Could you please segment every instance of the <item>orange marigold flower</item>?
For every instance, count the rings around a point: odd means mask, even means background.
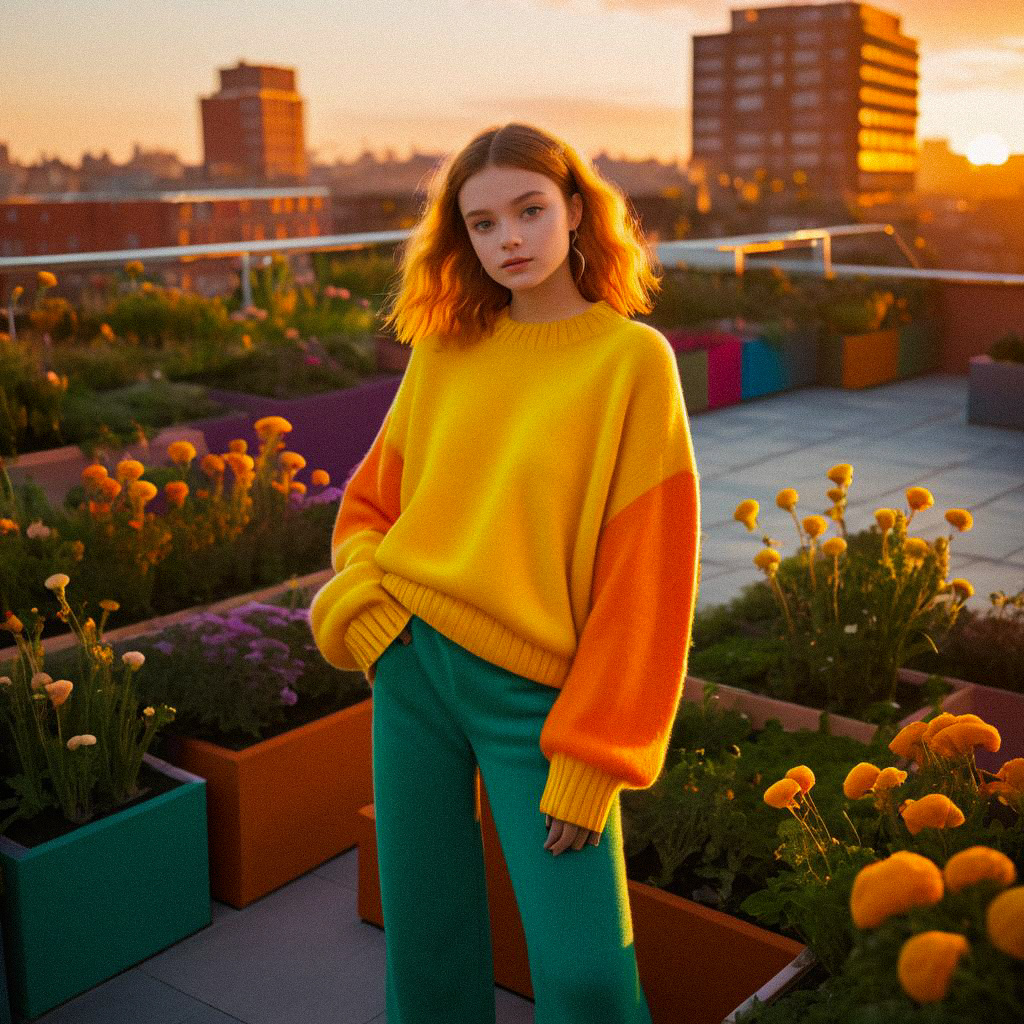
[[[990,902],[986,911],[986,929],[990,943],[1004,953],[1017,959],[1024,960],[1024,885],[1005,890]]]
[[[915,934],[902,945],[898,960],[898,977],[905,992],[919,1004],[938,1002],[946,996],[952,976],[961,957],[968,952],[969,946],[967,939],[961,934],[935,930]]]
[[[236,477],[241,476],[254,469],[255,463],[252,457],[246,454],[229,451],[222,456],[223,461],[229,466]]]
[[[99,485],[102,480],[108,478],[108,472],[105,466],[99,463],[95,463],[87,466],[82,470],[81,477],[83,484]]]
[[[767,789],[763,796],[764,802],[770,806],[779,809],[795,806],[795,795],[801,791],[801,784],[795,780],[787,777],[776,782]]]
[[[330,482],[330,477],[328,472],[322,469],[315,469],[311,475],[311,483],[316,487],[327,487]]]
[[[790,512],[794,506],[798,503],[799,497],[798,491],[792,488],[783,488],[776,494],[776,503],[779,508]]]
[[[99,490],[102,497],[108,502],[112,501],[122,492],[122,485],[115,479],[108,476],[101,481],[99,485]]]
[[[873,785],[872,789],[877,793],[893,789],[903,784],[907,778],[907,772],[894,767],[886,767],[879,774]]]
[[[958,717],[948,712],[942,712],[927,723],[927,727],[923,737],[924,742],[930,745],[934,736],[943,729],[951,725],[957,720]]]
[[[924,828],[952,828],[961,826],[966,821],[962,812],[945,794],[931,793],[918,800],[908,799],[899,809],[910,834],[917,836]]]
[[[930,746],[935,752],[945,757],[954,757],[973,753],[974,747],[979,746],[990,752],[998,751],[1001,744],[1001,738],[997,729],[991,725],[969,721],[957,721],[942,730],[933,737]]]
[[[769,575],[773,575],[777,570],[781,560],[781,556],[779,552],[772,548],[766,547],[756,553],[753,559],[756,566]]]
[[[225,463],[223,458],[217,454],[209,453],[200,460],[200,468],[203,473],[209,477],[215,477],[223,474],[225,469]]]
[[[870,790],[881,773],[879,768],[869,762],[860,762],[850,770],[843,784],[844,795],[849,799],[853,800],[860,799]]]
[[[846,492],[843,488],[829,488],[826,492],[827,497],[833,502],[838,504],[844,497]]]
[[[56,708],[62,706],[67,700],[74,686],[71,681],[62,679],[54,682],[47,683],[44,687],[53,707]]]
[[[943,872],[946,889],[954,892],[986,879],[992,879],[1002,886],[1011,886],[1016,880],[1016,869],[1012,860],[1000,851],[985,846],[977,845],[958,852],[949,859]]]
[[[802,520],[803,528],[812,539],[816,538],[824,533],[828,529],[828,524],[822,515],[809,515]]]
[[[172,462],[179,465],[188,465],[195,458],[197,453],[195,448],[188,440],[178,440],[170,443],[167,449],[167,453]]]
[[[942,875],[937,865],[926,857],[909,851],[899,851],[885,859],[866,866],[860,870],[855,878],[851,894],[850,904],[852,917],[857,928],[875,928],[891,916],[905,913],[913,907],[934,905],[942,899],[944,888]]]
[[[949,582],[949,587],[956,592],[959,597],[964,601],[974,595],[975,591],[971,583],[964,578],[957,577]]]
[[[2,517],[0,520],[0,535],[20,532],[20,526],[16,521],[8,517]]]
[[[902,728],[888,745],[890,750],[899,756],[909,760],[918,758],[921,753],[924,735],[928,728],[928,723],[921,721],[915,721]]]
[[[847,542],[841,537],[838,536],[827,539],[822,545],[822,552],[829,557],[838,558],[847,548]]]
[[[1015,791],[1024,793],[1024,758],[1019,757],[1007,760],[996,774],[997,778],[1007,787]]]
[[[965,532],[971,529],[973,525],[973,518],[971,513],[965,509],[954,508],[946,511],[944,518],[960,532]]]
[[[757,528],[757,516],[759,512],[759,503],[753,499],[745,499],[739,503],[734,511],[734,520],[744,523],[748,530],[752,532]]]
[[[291,481],[291,492],[302,494],[302,495],[306,494],[307,490],[305,483],[298,481]]]
[[[39,288],[50,288],[55,287],[57,283],[57,279],[53,273],[48,271],[42,270],[37,273],[37,283]]]
[[[919,486],[911,486],[906,489],[906,497],[909,507],[916,512],[933,506],[934,502],[933,496],[927,488]]]
[[[834,483],[842,487],[848,487],[852,481],[853,475],[853,467],[849,464],[837,464],[827,471],[826,476]]]
[[[805,795],[815,785],[816,779],[812,770],[807,765],[798,765],[788,770],[785,777],[796,781],[799,785],[801,790]]]
[[[243,454],[247,453],[248,444],[244,439],[235,439],[230,441],[228,447],[229,451]]]
[[[183,481],[169,481],[164,488],[164,493],[170,505],[181,508],[189,492],[188,484]]]
[[[254,431],[261,440],[266,440],[275,435],[289,432],[293,429],[291,423],[283,417],[279,416],[267,416],[256,421],[254,425]]]
[[[134,459],[123,459],[118,464],[116,468],[117,479],[123,482],[131,482],[139,479],[146,470],[142,463]]]
[[[917,537],[907,537],[904,546],[905,555],[914,560],[920,560],[926,557],[930,549],[928,542],[921,538]]]
[[[306,460],[301,454],[289,451],[282,451],[278,457],[280,465],[287,471],[292,472],[296,472],[302,469],[306,466]]]
[[[880,529],[884,532],[892,529],[895,523],[895,510],[888,508],[880,508],[875,510],[874,516]]]
[[[129,488],[129,494],[132,500],[145,504],[155,498],[158,492],[156,487],[151,481],[137,480],[132,482]]]

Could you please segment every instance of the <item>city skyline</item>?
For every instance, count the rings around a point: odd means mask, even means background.
[[[201,161],[199,97],[214,92],[217,69],[243,60],[295,68],[306,107],[306,145],[319,161],[350,160],[362,151],[433,152],[453,150],[489,124],[515,119],[530,121],[562,135],[588,155],[685,161],[690,153],[691,35],[729,30],[729,11],[749,6],[717,0],[457,0],[435,0],[428,9],[409,0],[337,4],[325,12],[303,1],[288,6],[289,22],[282,23],[280,4],[223,0],[215,5],[174,0],[158,5],[152,0],[96,0],[85,19],[83,5],[57,0],[44,8],[13,0],[4,18],[8,48],[0,78],[9,116],[0,123],[0,141],[7,141],[12,159],[27,163],[46,155],[77,163],[83,154],[107,152],[118,163],[128,159],[134,147],[175,150],[187,164]],[[904,33],[921,40],[919,138],[948,137],[953,151],[962,153],[987,133],[1003,139],[1011,153],[1024,152],[1024,123],[1012,113],[1024,92],[1024,4],[971,0],[953,5],[932,0],[897,0],[873,5],[902,17]],[[62,54],[58,65],[43,58],[50,51]]]

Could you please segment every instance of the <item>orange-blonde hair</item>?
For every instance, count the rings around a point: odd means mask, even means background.
[[[511,123],[481,132],[458,153],[441,163],[430,180],[424,212],[406,242],[401,262],[401,280],[382,323],[393,330],[398,340],[414,345],[428,335],[436,335],[440,344],[469,345],[490,332],[511,296],[511,290],[497,283],[482,269],[458,206],[458,194],[469,177],[489,166],[526,169],[544,174],[558,186],[567,204],[576,191],[582,198],[582,215],[574,244],[586,260],[582,278],[571,268],[580,292],[588,301],[604,300],[624,316],[652,311],[651,295],[660,290],[660,278],[653,269],[653,256],[623,192],[603,178],[589,161],[584,161],[571,146],[537,127],[520,123]],[[576,257],[570,246],[570,264]]]

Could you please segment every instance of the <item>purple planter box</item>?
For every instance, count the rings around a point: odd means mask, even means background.
[[[1024,363],[996,360],[987,355],[972,356],[969,361],[968,422],[1020,429],[1024,429]]]
[[[401,373],[379,377],[354,387],[293,399],[275,399],[233,392],[211,390],[212,395],[229,405],[247,410],[247,414],[229,416],[197,422],[193,425],[203,431],[210,452],[224,452],[232,438],[245,438],[254,452],[259,444],[252,426],[258,418],[270,415],[284,416],[294,428],[285,438],[288,448],[305,456],[308,470],[323,469],[330,474],[333,485],[340,487],[357,464],[365,457],[388,411],[402,379]]]

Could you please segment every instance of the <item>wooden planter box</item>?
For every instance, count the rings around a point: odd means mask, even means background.
[[[719,1024],[727,1014],[786,969],[805,951],[804,945],[651,886],[628,879],[634,941],[640,977],[654,1024]],[[534,999],[525,936],[485,791],[482,785],[481,816],[496,983],[529,999]],[[383,928],[373,804],[360,809],[358,913],[361,919]]]
[[[860,389],[894,381],[898,377],[900,332],[897,328],[843,336],[823,334],[819,354],[820,384],[848,389]]]
[[[1002,360],[993,360],[989,355],[977,355],[969,358],[969,382],[967,420],[971,423],[1024,429],[1024,364]]]
[[[0,856],[5,884],[3,898],[4,938],[13,1009],[17,1015],[30,1020],[210,924],[211,912],[207,850],[205,781],[147,754],[144,760],[151,768],[178,781],[173,788],[29,849],[0,835]]]
[[[168,759],[207,781],[209,849],[211,891],[214,899],[240,909],[352,847],[358,840],[356,811],[372,799],[372,699],[368,699],[237,752],[203,740],[171,736],[166,737]]]

